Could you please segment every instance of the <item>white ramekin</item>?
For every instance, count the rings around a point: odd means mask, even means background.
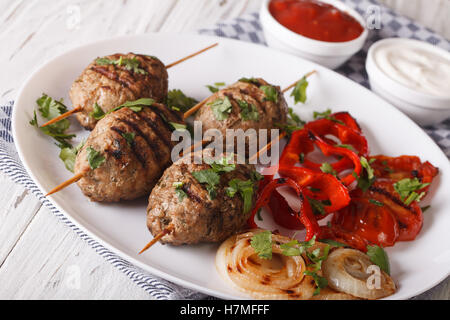
[[[290,30],[279,23],[272,15],[269,11],[269,4],[270,0],[263,0],[260,12],[260,19],[266,40],[269,46],[301,57],[318,63],[326,67],[333,69],[339,67],[362,48],[367,37],[368,33],[363,17],[354,10],[338,0],[319,0],[322,2],[330,4],[354,17],[364,28],[363,33],[357,38],[353,40],[344,42],[328,42],[316,40],[300,35]]]
[[[419,124],[424,126],[438,123],[450,117],[450,98],[437,96],[420,92],[410,88],[394,80],[386,74],[380,69],[375,61],[374,56],[375,51],[382,45],[392,43],[399,43],[412,44],[423,49],[445,57],[450,58],[450,54],[444,50],[425,42],[410,39],[396,38],[389,38],[377,42],[372,45],[369,50],[366,62],[366,70],[368,74],[371,88],[374,92],[395,106]]]

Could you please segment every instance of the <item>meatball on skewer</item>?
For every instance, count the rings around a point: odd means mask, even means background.
[[[96,59],[87,67],[73,84],[70,91],[70,98],[75,108],[47,122],[43,126],[52,124],[73,114],[77,114],[77,119],[84,128],[92,130],[98,121],[98,116],[111,110],[127,101],[137,100],[141,98],[151,98],[160,103],[165,101],[168,91],[168,76],[167,69],[208,50],[218,45],[217,43],[165,66],[157,57],[133,53],[123,54],[116,54]]]
[[[70,180],[73,182],[78,181],[78,185],[84,194],[93,201],[102,202],[117,202],[123,200],[131,200],[148,195],[164,171],[171,163],[171,150],[176,142],[171,141],[171,136],[173,129],[173,124],[183,124],[182,114],[172,110],[161,104],[154,103],[145,106],[123,107],[106,115],[96,126],[77,155],[74,170],[75,176]]]
[[[189,154],[177,161],[165,171],[150,195],[147,211],[147,225],[151,233],[155,236],[162,233],[161,242],[174,245],[193,244],[203,242],[220,242],[244,227],[255,202],[258,180],[254,165],[246,164],[236,164],[236,156],[225,154],[210,161],[212,154],[212,149],[207,149]],[[204,176],[209,176],[211,181],[204,180]],[[193,160],[203,157],[203,162]]]

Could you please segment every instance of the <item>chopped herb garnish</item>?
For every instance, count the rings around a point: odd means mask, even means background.
[[[334,176],[337,176],[337,173],[329,163],[325,162],[323,162],[320,168],[322,172],[330,174]]]
[[[73,148],[68,147],[64,148],[61,149],[59,156],[60,159],[64,162],[65,166],[69,171],[74,172],[74,167],[76,159],[76,157],[79,152],[84,145],[84,141],[77,146]]]
[[[220,87],[222,87],[226,85],[224,82],[217,82],[215,83],[213,84],[215,85],[206,85],[207,88],[213,93],[215,93],[219,91],[220,89]]]
[[[388,274],[390,274],[390,266],[388,257],[384,249],[383,248],[376,245],[370,246],[369,244],[367,247],[367,254],[372,262],[376,265],[380,267],[380,269],[387,273]]]
[[[385,205],[381,202],[373,199],[369,199],[369,202],[373,204],[378,206],[382,207]]]
[[[254,104],[250,104],[247,102],[243,100],[237,100],[238,104],[241,109],[240,115],[241,117],[244,121],[248,121],[252,120],[255,121],[259,120],[259,114],[257,108]]]
[[[215,199],[217,194],[216,191],[216,187],[219,183],[220,182],[220,178],[219,174],[212,169],[208,169],[204,170],[192,172],[192,174],[197,181],[202,184],[206,184],[206,188],[209,194],[210,199],[213,200]]]
[[[306,78],[306,76],[304,76],[301,80],[297,82],[291,94],[292,97],[294,97],[294,100],[295,104],[300,103],[298,102],[305,103],[307,98],[306,91],[307,88],[309,83],[308,82]]]
[[[229,187],[226,188],[226,192],[229,197],[233,198],[238,191],[244,202],[244,208],[243,213],[247,213],[251,210],[253,203],[254,183],[252,180],[248,180],[244,181],[239,179],[234,179],[229,182]]]
[[[212,102],[208,104],[213,112],[215,118],[220,121],[226,120],[229,116],[232,110],[232,106],[231,102],[227,96],[223,99],[219,98]]]
[[[415,201],[419,202],[425,194],[425,192],[417,193],[416,191],[427,187],[431,183],[421,183],[418,178],[411,179],[407,178],[399,181],[394,184],[394,188],[400,196],[400,197],[405,204],[408,205]]]
[[[290,135],[295,131],[303,129],[305,122],[296,114],[294,112],[292,108],[288,108],[288,111],[287,124],[274,124],[278,127],[289,134]]]
[[[259,79],[253,78],[246,78],[244,77],[242,78],[237,81],[242,82],[253,84],[259,86],[260,84],[258,80]]]
[[[150,98],[143,98],[133,101],[128,101],[121,105],[115,108],[108,112],[107,111],[108,114],[126,107],[130,109],[135,112],[139,112],[142,111],[143,107],[147,107],[152,106],[155,102],[155,100]]]
[[[91,168],[91,169],[95,169],[99,167],[100,165],[104,163],[106,159],[102,156],[100,152],[97,151],[91,147],[87,147],[86,149],[87,153],[87,160]]]
[[[260,173],[256,171],[252,171],[251,174],[251,178],[253,182],[257,182],[262,180],[263,178],[264,180],[264,176],[260,174]]]
[[[169,124],[175,129],[173,130],[178,130],[183,131],[187,130],[187,126],[186,124],[182,124],[173,122],[169,122]]]
[[[251,239],[251,247],[253,248],[260,258],[265,259],[272,259],[272,235],[271,231],[264,231],[254,235]]]
[[[332,111],[330,110],[332,109],[327,109],[326,111],[322,112],[316,112],[316,110],[313,114],[314,119],[317,119],[322,118],[327,119],[340,124],[343,125],[345,125],[345,123],[331,116]]]
[[[182,91],[178,89],[175,89],[170,91],[169,90],[168,95],[166,101],[166,105],[173,110],[179,111],[184,113],[186,112],[198,103],[198,101],[193,98],[186,96]]]
[[[260,87],[260,89],[265,93],[265,97],[264,100],[273,102],[278,103],[278,92],[275,87],[268,85],[265,85]]]
[[[353,175],[357,180],[357,184],[360,189],[364,192],[368,190],[375,180],[374,171],[370,164],[371,162],[368,161],[365,157],[361,157],[360,160],[363,170],[359,178],[354,171]]]
[[[123,138],[127,141],[127,144],[131,147],[133,145],[135,137],[135,133],[133,132],[131,133],[123,133],[121,134]]]
[[[348,144],[336,144],[335,147],[345,148],[350,150],[354,152],[357,152],[353,146]]]
[[[318,215],[322,215],[326,214],[326,212],[324,206],[330,206],[331,204],[329,200],[318,200],[311,198],[307,197],[309,203],[313,212],[313,214]]]
[[[145,75],[149,73],[145,69],[139,68],[140,64],[140,61],[136,58],[123,58],[123,56],[122,55],[119,59],[115,60],[114,60],[107,58],[99,58],[96,60],[96,64],[101,66],[106,65],[113,65],[122,66],[127,70],[132,71],[137,74],[141,74]]]
[[[180,202],[182,202],[185,197],[187,197],[187,195],[185,191],[182,188],[184,184],[183,182],[174,182],[173,185],[174,189],[175,187],[175,192],[177,195]]]
[[[93,111],[89,113],[90,116],[96,120],[98,120],[102,119],[105,115],[105,113],[98,104],[97,102],[94,104]]]

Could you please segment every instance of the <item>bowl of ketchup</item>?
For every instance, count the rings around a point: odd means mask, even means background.
[[[337,0],[264,0],[260,12],[260,18],[268,45],[275,48],[294,54],[333,69],[339,67],[362,48],[368,34],[364,19],[356,11]]]

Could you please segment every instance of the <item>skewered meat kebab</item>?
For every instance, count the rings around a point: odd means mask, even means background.
[[[212,149],[206,149],[194,153],[190,153],[176,162],[166,170],[150,194],[147,212],[147,226],[153,235],[159,234],[163,231],[169,229],[161,239],[162,243],[169,243],[173,245],[192,244],[203,242],[220,242],[244,227],[256,199],[257,180],[255,180],[255,166],[248,164],[235,164],[227,166],[228,170],[217,174],[220,179],[214,187],[212,196],[210,186],[201,182],[199,175],[203,172],[212,172],[211,166],[203,161],[200,165],[193,158],[207,159],[213,157]],[[244,196],[237,191],[232,192],[227,188],[234,183],[246,184],[248,194]],[[226,159],[237,156],[225,154],[218,158]],[[224,163],[220,159],[218,163]]]
[[[138,112],[133,111],[129,108],[125,107],[111,113],[100,120],[77,155],[74,170],[75,175],[83,175],[78,184],[84,194],[93,201],[104,202],[117,202],[123,200],[129,200],[148,195],[164,171],[171,163],[171,151],[176,142],[171,141],[172,128],[169,122],[182,123],[182,114],[172,110],[161,104],[153,103],[152,107],[144,107]],[[99,159],[104,158],[104,162],[92,171],[92,162],[87,159],[97,152]]]
[[[168,91],[168,69],[184,61],[218,45],[217,43],[188,56],[166,66],[157,58],[153,56],[129,53],[125,54],[116,54],[96,59],[87,67],[73,84],[70,91],[70,98],[75,108],[47,122],[43,126],[49,125],[65,118],[75,113],[78,120],[83,127],[90,130],[94,128],[98,120],[96,113],[105,113],[128,101],[133,101],[142,98],[151,98],[160,103],[165,101]]]
[[[50,191],[47,195],[52,194],[81,179],[79,185],[85,195],[94,201],[114,202],[127,199],[131,200],[150,192],[152,187],[156,181],[141,182],[137,183],[134,179],[141,180],[145,175],[136,174],[132,168],[136,168],[145,164],[148,159],[144,157],[147,153],[142,153],[140,158],[141,164],[138,164],[135,157],[129,158],[135,160],[123,163],[119,161],[121,159],[111,159],[118,156],[117,147],[114,149],[109,148],[111,143],[118,145],[117,139],[113,141],[110,137],[117,135],[117,129],[115,134],[111,133],[114,129],[114,122],[109,119],[115,119],[115,114],[119,111],[115,111],[106,115],[100,122],[105,124],[98,130],[94,130],[91,134],[83,149],[78,153],[75,168],[75,176]],[[153,171],[148,167],[149,173],[151,179],[158,179],[162,174],[164,169],[170,165],[170,151],[174,145],[170,140],[170,131],[166,130],[162,139],[160,134],[146,136],[146,143],[152,149],[146,155],[160,152],[162,151],[154,151],[153,148],[160,148],[161,142],[168,149],[167,153],[169,158],[164,157],[156,159],[159,162],[161,170],[157,170]],[[144,115],[150,112],[154,113],[154,119],[160,119],[160,123],[164,124],[167,128],[171,122],[180,124],[181,119],[171,118],[164,113],[178,114],[176,112],[157,104],[152,104],[158,107],[153,110],[145,110],[153,108],[143,108],[145,111]],[[91,165],[86,165],[87,158],[91,154],[95,153],[100,157],[106,159],[106,164],[99,174],[90,172],[95,168]],[[144,124],[138,115],[131,126],[133,131],[121,132],[124,134],[131,134],[139,136],[145,136],[146,131],[140,128],[140,126],[157,125],[149,120]],[[97,141],[97,149],[90,147],[91,153],[86,154],[83,150],[88,150],[89,144],[94,141]],[[132,114],[134,113],[124,110],[129,108],[122,108],[120,113],[121,114],[127,112]],[[146,188],[139,188],[137,192],[133,189],[145,184]],[[109,143],[105,144],[100,140],[108,138]],[[189,114],[190,110],[184,114],[184,119]],[[85,164],[84,166],[79,165],[80,161]],[[122,119],[121,122],[126,122],[128,119]],[[89,178],[83,179],[87,174]]]

